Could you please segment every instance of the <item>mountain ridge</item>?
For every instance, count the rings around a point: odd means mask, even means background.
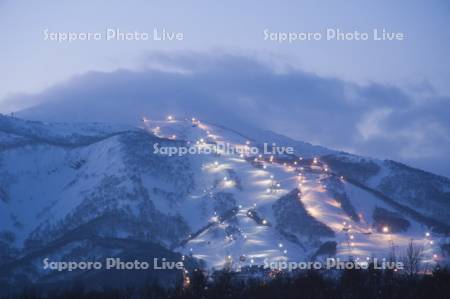
[[[63,259],[85,259],[90,255],[74,255],[85,243],[94,246],[91,240],[110,238],[154,243],[173,253],[194,258],[207,268],[240,267],[263,263],[264,259],[283,260],[318,258],[325,252],[334,252],[335,256],[362,259],[373,255],[384,256],[391,251],[386,237],[393,238],[399,248],[404,248],[411,237],[426,245],[427,263],[446,262],[447,254],[444,249],[449,228],[450,210],[447,199],[450,183],[447,178],[403,166],[394,162],[361,157],[296,141],[278,134],[246,127],[245,134],[206,122],[188,120],[144,121],[140,128],[100,124],[47,124],[0,116],[0,141],[9,145],[0,148],[0,265],[8,265],[36,253],[26,268],[31,268],[26,281],[52,280],[52,273],[41,270],[39,260],[46,256]],[[164,156],[153,152],[153,145],[210,147],[219,142],[229,142],[235,147],[259,146],[264,142],[294,146],[294,155],[278,155],[242,156],[220,152],[209,155]],[[377,231],[380,210],[398,214],[411,224],[406,230],[389,234]],[[69,247],[56,243],[51,251],[49,246],[82,226],[88,234],[82,241],[72,240]],[[9,283],[20,283],[23,270],[12,266],[0,278]],[[305,211],[295,216],[279,216],[298,209],[296,199]],[[106,256],[113,252],[102,246],[98,256]],[[322,231],[333,233],[317,234],[317,223],[321,223]],[[395,225],[389,218],[383,218],[386,226]],[[334,243],[334,250],[320,250]],[[282,229],[303,227],[297,231]],[[427,197],[430,189],[435,198]],[[40,140],[27,144],[24,140]],[[413,187],[408,181],[414,177]],[[288,203],[289,209],[280,209]],[[417,194],[410,192],[414,186]],[[125,252],[123,248],[114,253]],[[432,229],[439,226],[444,230]],[[386,184],[392,181],[400,184]]]

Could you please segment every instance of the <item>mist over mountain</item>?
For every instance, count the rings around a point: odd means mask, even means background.
[[[34,95],[19,95],[9,99],[30,105],[12,116],[0,115],[0,266],[0,285],[13,294],[15,286],[39,285],[51,289],[56,285],[69,285],[75,279],[90,287],[92,278],[108,286],[124,287],[126,283],[144,284],[149,280],[157,280],[160,285],[173,286],[199,269],[207,270],[220,269],[238,271],[263,265],[266,261],[321,260],[330,257],[363,261],[390,256],[394,250],[400,259],[412,239],[423,248],[423,262],[429,265],[448,265],[450,222],[450,182],[448,178],[401,163],[408,159],[423,158],[428,168],[433,168],[433,157],[446,170],[442,154],[448,145],[446,131],[446,99],[431,97],[432,104],[419,101],[411,93],[392,86],[373,84],[363,86],[333,78],[325,78],[286,67],[275,68],[264,62],[244,56],[228,55],[159,55],[147,57],[143,69],[85,73]],[[70,274],[53,272],[42,268],[42,260],[126,259],[139,257],[148,260],[162,256],[185,264],[182,272],[131,272],[129,281],[121,281],[119,272],[92,272],[80,270]],[[252,146],[261,150],[268,144],[292,148],[293,153],[241,154],[218,151],[207,155],[182,155],[168,156],[154,152],[154,147],[212,147],[224,142],[236,148]],[[374,155],[355,155],[347,151],[368,152]]]
[[[450,150],[449,118],[450,99],[437,95],[429,86],[416,86],[410,90],[375,83],[360,85],[329,77],[322,77],[290,68],[287,64],[275,67],[269,63],[243,55],[220,54],[180,53],[173,54],[149,53],[142,61],[142,67],[136,70],[122,69],[111,72],[91,72],[77,76],[68,81],[55,85],[38,94],[13,96],[8,100],[30,107],[15,114],[20,117],[45,121],[111,122],[116,123],[136,124],[142,115],[159,120],[169,114],[189,117],[196,116],[211,122],[239,128],[254,127],[274,131],[298,140],[303,140],[328,147],[380,158],[388,158],[441,174],[449,176],[449,162],[447,154]]]
[[[0,1],[0,299],[96,299],[109,298],[194,299],[387,298],[450,298],[450,68],[449,1],[364,1],[269,0],[231,1],[38,1]]]

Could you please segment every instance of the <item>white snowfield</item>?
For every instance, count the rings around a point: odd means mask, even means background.
[[[0,232],[12,232],[15,237],[14,245],[21,249],[30,234],[51,230],[86,205],[85,201],[102,180],[112,175],[120,178],[116,187],[127,196],[111,199],[115,208],[129,210],[132,215],[140,214],[141,203],[135,196],[138,182],[149,194],[153,205],[162,215],[175,216],[180,215],[191,232],[173,244],[162,237],[157,241],[177,252],[204,260],[208,268],[230,267],[237,269],[246,265],[262,265],[266,261],[288,261],[301,262],[329,255],[316,252],[326,242],[336,241],[336,256],[342,259],[368,260],[374,257],[387,259],[394,253],[401,258],[410,241],[424,248],[425,262],[431,265],[445,260],[446,256],[440,246],[446,242],[445,235],[431,232],[430,228],[408,216],[402,215],[411,224],[406,231],[394,232],[387,224],[380,230],[375,228],[372,216],[376,208],[398,213],[394,208],[376,196],[339,177],[342,187],[359,220],[350,217],[327,187],[327,179],[336,175],[331,167],[321,160],[323,155],[338,154],[334,151],[291,140],[269,132],[255,131],[250,137],[229,129],[191,119],[178,120],[174,117],[164,121],[144,120],[141,129],[118,126],[74,125],[31,125],[23,121],[8,120],[8,130],[0,130],[1,151],[0,164]],[[150,145],[142,155],[155,156],[160,166],[154,171],[140,173],[131,171],[126,153],[128,144],[121,139],[122,132],[142,132],[142,129],[157,137],[161,144],[202,148],[212,147],[219,142],[228,143],[234,148],[242,149],[267,143],[287,144],[294,148],[295,154],[285,161],[276,155],[250,155],[235,153],[197,154],[180,157],[159,157]],[[305,209],[307,216],[280,219],[274,211],[276,206],[280,213],[289,213],[298,203],[298,209]],[[303,228],[312,224],[324,227],[329,233],[321,233]],[[131,236],[126,232],[118,230],[115,237],[127,238]],[[185,162],[190,168],[183,174],[178,166]],[[96,205],[94,210],[90,209],[88,215],[104,212]],[[75,136],[75,142],[60,145],[61,141]],[[36,141],[41,129],[46,138]],[[389,170],[383,167],[380,175],[385,175]],[[288,196],[296,195],[294,201]],[[157,236],[145,236],[151,239]]]
[[[201,192],[213,187],[215,179],[222,182],[214,192],[229,192],[233,194],[238,208],[235,221],[238,231],[234,234],[226,234],[226,228],[230,225],[229,221],[221,222],[189,240],[185,245],[176,249],[186,254],[205,260],[210,267],[221,268],[227,265],[239,268],[245,265],[264,264],[264,260],[273,261],[309,261],[317,248],[317,240],[305,240],[303,247],[288,240],[277,231],[272,206],[279,198],[296,188],[300,190],[301,195],[298,200],[302,202],[309,214],[332,229],[335,234],[334,238],[316,238],[322,241],[333,240],[337,242],[337,257],[346,260],[350,259],[365,261],[375,257],[379,259],[389,259],[394,253],[398,258],[405,254],[406,248],[413,239],[415,246],[423,246],[425,262],[434,264],[441,259],[440,243],[445,236],[430,234],[430,229],[405,216],[412,226],[404,233],[394,233],[387,227],[385,232],[380,232],[373,228],[372,213],[377,206],[394,212],[393,208],[375,196],[341,179],[351,202],[360,217],[360,222],[354,221],[341,209],[340,205],[326,189],[322,180],[331,174],[325,171],[326,166],[314,166],[319,172],[304,171],[292,164],[285,165],[277,163],[271,163],[259,158],[264,168],[256,168],[246,161],[246,156],[222,153],[218,158],[205,155],[194,158],[202,160],[203,181],[197,195],[193,195],[183,204],[180,211],[194,230],[205,225],[205,221],[217,221],[217,214],[211,209],[207,215],[202,215],[200,206],[203,205]],[[174,121],[167,122],[156,122],[148,128],[157,129],[159,135],[169,137],[174,135],[188,141],[192,144],[215,142],[229,143],[236,147],[252,146],[256,143],[233,132],[208,124],[200,124],[194,127],[186,126],[186,121]],[[243,190],[237,189],[234,184],[224,180],[227,176],[227,169],[233,169],[238,175]],[[260,224],[247,215],[253,209],[272,226]],[[308,151],[307,155],[297,154],[303,158],[311,158],[315,154]],[[276,190],[270,190],[275,180],[281,187]],[[321,150],[316,157],[320,160]]]

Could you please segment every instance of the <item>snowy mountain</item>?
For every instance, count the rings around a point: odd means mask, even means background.
[[[186,272],[199,265],[208,269],[229,267],[238,270],[243,266],[263,264],[266,259],[273,261],[304,261],[330,256],[360,260],[389,256],[394,250],[400,255],[411,239],[424,247],[426,260],[430,264],[446,262],[450,253],[446,251],[450,229],[450,180],[392,161],[384,161],[352,155],[293,140],[272,132],[246,128],[239,130],[190,119],[158,121],[143,120],[141,128],[101,124],[72,124],[32,122],[0,115],[0,287],[36,282],[46,284],[66,282],[76,278],[89,282],[92,277],[102,277],[105,283],[118,284],[117,274],[80,271],[64,274],[42,269],[42,260],[47,257],[57,260],[82,260],[114,256],[121,257],[170,257],[188,261]],[[241,153],[250,148],[264,149],[264,144],[293,147],[294,153]],[[155,153],[155,148],[196,148],[197,153],[184,155]],[[171,283],[179,279],[176,272],[163,275],[151,273],[152,277]],[[226,144],[230,150],[220,149],[214,153],[219,144]],[[144,281],[150,277],[133,277]]]

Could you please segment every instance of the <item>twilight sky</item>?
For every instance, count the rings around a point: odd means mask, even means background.
[[[224,122],[244,118],[246,122],[299,139],[364,155],[397,160],[450,177],[450,58],[450,5],[448,1],[378,1],[368,4],[360,1],[220,1],[83,1],[65,4],[60,1],[0,1],[0,112],[5,113],[27,109],[21,114],[31,119],[56,120],[91,120],[133,122],[142,111],[151,114],[176,110],[217,118]],[[405,33],[406,41],[299,41],[291,43],[264,40],[264,29],[274,32],[325,32],[328,28],[371,33],[374,28]],[[153,32],[154,28],[184,33],[183,41],[76,41],[69,43],[44,40],[44,29],[54,32],[105,32],[106,28],[117,28],[123,31]]]

